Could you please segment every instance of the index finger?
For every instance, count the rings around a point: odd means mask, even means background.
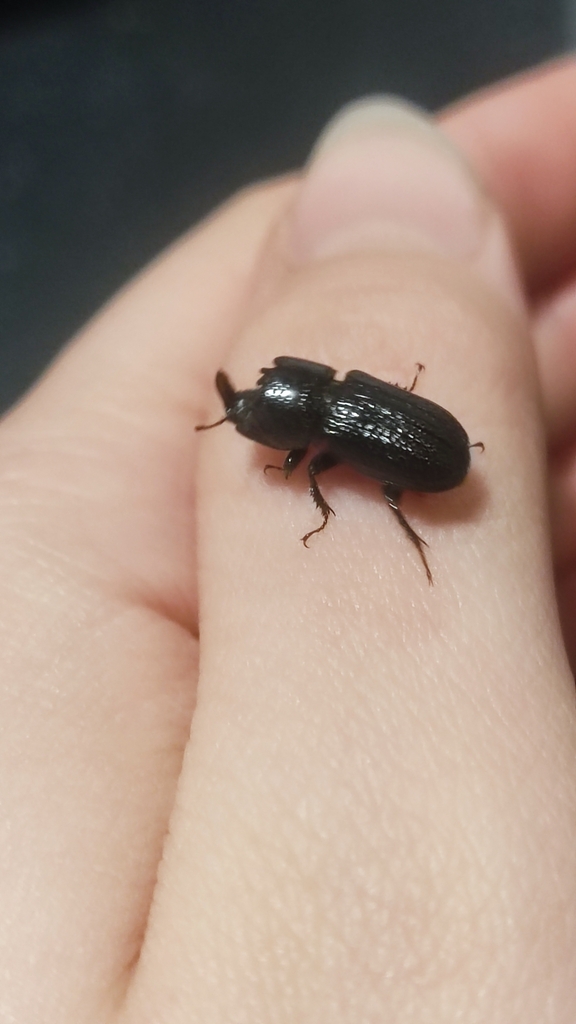
[[[555,937],[558,916],[570,936],[573,923],[573,841],[565,819],[574,798],[558,798],[573,742],[572,687],[557,633],[545,527],[541,443],[530,352],[515,292],[505,290],[509,257],[496,215],[471,185],[460,161],[428,124],[398,104],[367,103],[345,113],[324,137],[290,208],[267,242],[253,304],[223,366],[248,407],[258,374],[279,355],[407,383],[418,359],[427,364],[422,394],[460,416],[472,439],[486,442],[486,457],[459,494],[412,498],[404,507],[408,519],[429,545],[434,588],[374,484],[386,483],[387,463],[371,483],[316,456],[343,454],[335,447],[358,420],[358,406],[344,401],[332,420],[288,443],[295,410],[323,416],[330,398],[323,387],[309,386],[309,402],[285,378],[272,385],[283,404],[280,428],[253,405],[256,440],[277,443],[297,456],[309,442],[308,484],[322,471],[320,493],[338,517],[306,550],[298,540],[321,523],[307,492],[303,465],[290,485],[263,476],[263,463],[272,458],[225,425],[205,436],[198,477],[200,627],[202,649],[199,697],[146,938],[128,997],[126,1022],[157,1019],[170,1004],[174,1021],[290,1021],[463,1020],[541,1021],[554,991],[567,1001],[566,949]],[[554,946],[555,964],[524,992],[517,965],[536,959],[534,938]],[[561,852],[561,835],[569,835],[569,857]],[[480,1009],[477,978],[487,978]]]

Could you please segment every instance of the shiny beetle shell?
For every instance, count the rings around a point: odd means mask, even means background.
[[[423,365],[419,365],[410,389],[385,382],[360,370],[352,370],[341,380],[336,380],[336,370],[326,365],[288,356],[274,358],[274,367],[262,369],[255,388],[236,392],[224,371],[217,371],[216,385],[225,406],[225,416],[216,423],[196,428],[203,431],[229,420],[242,435],[265,446],[288,452],[282,468],[287,478],[314,446],[315,453],[308,463],[310,493],[323,518],[322,524],[301,538],[306,546],[310,537],[324,529],[332,510],[320,492],[316,478],[321,473],[341,463],[348,464],[362,474],[381,482],[386,501],[419,553],[429,581],[433,581],[423,548],[426,544],[407,522],[399,506],[403,490],[438,492],[450,490],[463,482],[470,468],[470,447],[483,447],[481,441],[471,446],[467,433],[455,417],[441,406],[412,392]]]

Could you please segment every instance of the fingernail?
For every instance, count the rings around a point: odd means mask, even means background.
[[[521,291],[513,258],[504,227],[493,206],[464,159],[426,114],[403,100],[375,96],[346,106],[326,127],[314,149],[293,214],[293,252],[298,260],[318,259],[368,248],[431,249],[476,267],[485,278],[516,301],[520,301]]]

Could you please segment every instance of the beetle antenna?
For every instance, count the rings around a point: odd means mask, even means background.
[[[223,418],[213,423],[206,425],[199,425],[195,426],[195,431],[202,431],[206,430],[211,429],[227,421],[228,417],[226,414]]]
[[[226,411],[225,416],[213,423],[205,425],[200,425],[195,427],[196,431],[208,430],[220,425],[228,420],[230,412],[234,404],[236,397],[236,393],[225,371],[219,370],[216,375],[215,381],[217,389],[224,404]]]

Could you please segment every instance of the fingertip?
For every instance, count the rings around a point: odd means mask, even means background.
[[[516,308],[524,308],[514,261],[503,225],[464,157],[426,114],[413,105],[391,97],[369,97],[345,107],[322,133],[295,200],[292,216],[291,244],[299,261],[379,248],[437,252],[471,267]]]

